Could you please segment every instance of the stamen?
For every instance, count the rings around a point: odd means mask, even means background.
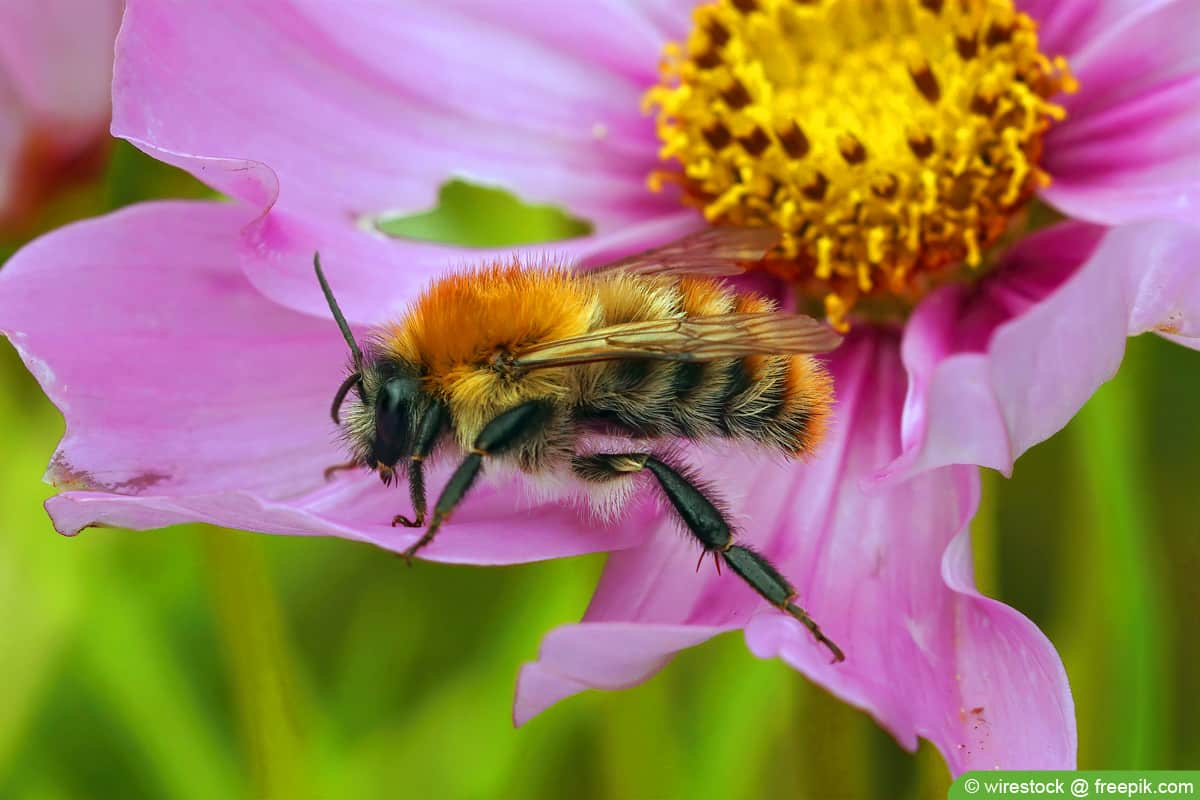
[[[688,41],[666,48],[661,83],[646,95],[647,106],[656,110],[662,158],[670,164],[649,177],[653,188],[677,184],[713,223],[776,227],[782,241],[762,267],[794,283],[801,293],[823,302],[830,322],[842,328],[859,300],[885,295],[908,302],[959,272],[961,264],[978,265],[1014,216],[1049,178],[1039,165],[1044,134],[1065,112],[1050,99],[1076,87],[1062,59],[1049,59],[1038,50],[1036,23],[1007,0],[877,0],[717,0],[697,8]]]

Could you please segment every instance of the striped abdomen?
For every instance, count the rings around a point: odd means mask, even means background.
[[[750,441],[795,456],[812,449],[822,433],[832,397],[832,385],[827,373],[811,356],[763,355],[706,362],[681,362],[651,359],[626,359],[579,367],[574,374],[577,394],[575,416],[582,423],[601,423],[641,437],[676,436],[697,439],[720,437]],[[596,288],[606,312],[604,326],[640,320],[706,316],[775,310],[773,302],[758,295],[737,293],[724,284],[712,280],[689,278],[677,281],[618,275],[596,279]]]

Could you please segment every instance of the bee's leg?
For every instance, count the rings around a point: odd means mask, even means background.
[[[422,527],[425,522],[427,507],[424,479],[424,456],[418,456],[414,454],[410,459],[408,470],[408,479],[411,499],[415,513],[412,519],[402,514],[395,515],[391,523],[393,527],[400,525],[407,527]]]
[[[427,506],[424,476],[424,462],[444,428],[447,416],[446,406],[439,401],[429,407],[420,420],[414,450],[409,460],[408,475],[410,494],[415,513],[414,519],[410,520],[403,515],[396,515],[392,521],[392,526],[420,527],[425,524]]]
[[[573,463],[574,472],[584,480],[602,482],[645,469],[653,474],[678,515],[705,550],[724,560],[729,567],[770,603],[803,623],[817,640],[831,652],[835,663],[844,660],[844,655],[838,646],[824,635],[817,623],[801,608],[793,602],[797,594],[795,588],[766,558],[749,547],[735,544],[730,526],[715,503],[685,475],[650,454],[597,454],[576,457]]]
[[[551,407],[543,401],[530,401],[502,413],[486,425],[476,439],[472,450],[463,460],[452,475],[435,503],[431,521],[423,536],[401,555],[410,560],[421,549],[432,541],[439,529],[473,485],[482,467],[484,456],[501,454],[519,443],[530,433],[543,425],[550,415]]]
[[[354,459],[343,463],[330,466],[324,469],[323,476],[325,481],[330,481],[335,473],[350,470],[362,467],[366,465],[356,459]]]

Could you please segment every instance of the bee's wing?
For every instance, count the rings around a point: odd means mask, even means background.
[[[740,274],[744,271],[738,262],[757,261],[778,243],[779,235],[774,229],[729,227],[709,228],[658,248],[646,251],[594,269],[592,274],[618,271],[641,275],[687,275],[728,276]]]
[[[532,369],[628,358],[644,358],[677,361],[705,361],[761,354],[798,354],[827,352],[835,348],[842,338],[827,326],[810,317],[776,312],[730,314],[706,317],[633,322],[602,328],[582,335],[538,345],[519,353],[512,362],[517,368]]]

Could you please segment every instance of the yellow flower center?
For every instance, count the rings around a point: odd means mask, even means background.
[[[712,223],[776,227],[782,241],[763,267],[795,283],[806,296],[823,299],[828,320],[844,329],[850,309],[864,297],[892,297],[909,303],[965,264],[979,266],[983,251],[1003,234],[1010,220],[1049,178],[1039,167],[1044,132],[1065,113],[1048,98],[1076,87],[1062,59],[1049,59],[1038,50],[1036,23],[1005,0],[716,0],[694,10],[694,26],[685,45],[668,44],[660,83],[646,94],[647,107],[656,109],[662,159],[675,163],[649,176],[652,189],[674,180]]]

